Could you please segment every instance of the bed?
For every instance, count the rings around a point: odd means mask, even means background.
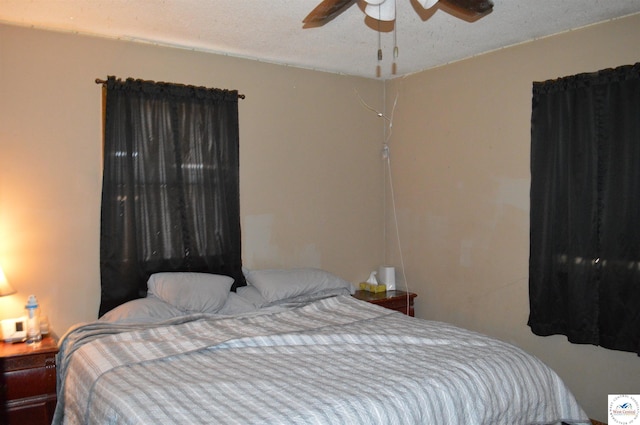
[[[536,358],[512,345],[453,325],[415,318],[352,298],[350,284],[326,271],[316,269],[246,271],[248,286],[229,292],[233,279],[214,275],[190,273],[162,273],[150,276],[148,297],[123,304],[96,321],[75,326],[61,338],[58,359],[58,402],[53,424],[456,424],[591,424],[588,418],[557,374]]]

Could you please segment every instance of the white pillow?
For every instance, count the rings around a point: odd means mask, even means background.
[[[165,272],[151,275],[147,283],[148,287],[148,293],[186,312],[216,313],[225,303],[234,279],[228,276],[205,273],[179,272]]]
[[[225,304],[218,312],[218,314],[225,315],[237,315],[256,311],[257,307],[252,303],[246,299],[231,291]]]
[[[249,284],[255,287],[266,301],[270,303],[280,300],[311,294],[332,289],[345,288],[350,291],[352,287],[350,283],[326,271],[314,268],[296,268],[293,269],[251,270],[247,270],[245,276]]]
[[[248,285],[246,286],[240,287],[236,289],[236,294],[246,300],[253,305],[258,308],[259,308],[266,304],[267,302],[262,296],[260,292],[254,286]],[[248,272],[245,271],[245,278]]]
[[[159,299],[149,295],[147,298],[136,299],[125,303],[111,310],[103,315],[100,319],[102,321],[126,323],[149,323],[158,322],[182,315],[183,313],[177,308]]]

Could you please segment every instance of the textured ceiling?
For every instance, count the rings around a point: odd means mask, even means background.
[[[492,13],[474,22],[462,20],[441,4],[425,10],[414,0],[397,0],[396,36],[399,54],[393,67],[394,34],[383,27],[379,41],[377,27],[366,19],[360,4],[353,6],[323,27],[303,29],[302,20],[321,0],[0,0],[0,22],[18,25],[161,44],[254,59],[269,62],[351,75],[385,79],[412,73],[545,36],[640,12],[640,0],[493,0],[495,5]],[[377,56],[379,42],[384,55],[380,62]]]

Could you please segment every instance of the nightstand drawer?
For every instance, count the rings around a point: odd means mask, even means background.
[[[8,358],[4,359],[4,366],[3,370],[7,372],[35,368],[55,368],[55,353],[45,353],[41,354],[34,354]]]
[[[36,396],[44,394],[56,394],[56,380],[55,357],[42,358],[41,366],[5,372],[6,397],[8,401],[24,398]],[[40,356],[31,356],[34,357],[42,357]]]
[[[18,425],[31,424],[29,425],[51,424],[55,410],[56,402],[56,395],[50,395],[48,396],[42,396],[14,401],[8,403],[7,415],[8,425]]]
[[[386,308],[394,310],[398,310],[404,312],[406,311],[408,303],[411,308],[412,307],[412,303],[408,302],[406,297],[401,297],[403,298],[399,298],[391,299],[385,302],[379,304]]]
[[[363,291],[356,291],[353,295],[355,298],[406,314],[413,317],[414,315],[414,299],[417,295],[414,293],[409,293],[397,290],[392,290],[390,291],[374,293]]]

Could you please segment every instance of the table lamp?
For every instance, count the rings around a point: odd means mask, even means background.
[[[9,284],[3,271],[1,265],[0,268],[0,297],[1,297],[9,295],[16,293],[15,289]]]

